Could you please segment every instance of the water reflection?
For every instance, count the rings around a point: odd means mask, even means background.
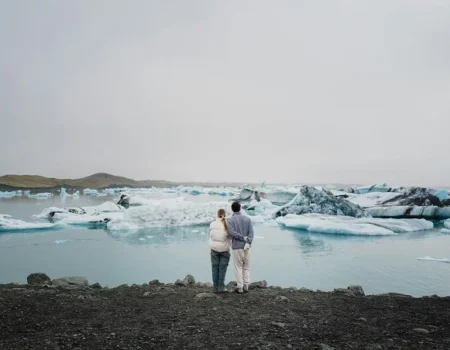
[[[208,225],[198,225],[196,226],[172,227],[166,227],[150,228],[132,232],[120,231],[107,231],[108,236],[118,240],[120,240],[132,245],[165,245],[179,243],[191,243],[208,240]]]
[[[330,246],[326,244],[324,239],[316,236],[312,236],[308,231],[291,229],[287,228],[281,228],[282,230],[290,232],[295,241],[298,243],[301,253],[308,255],[309,254],[320,255],[328,252],[332,250]]]

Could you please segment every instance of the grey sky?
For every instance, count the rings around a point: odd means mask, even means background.
[[[142,179],[210,181],[327,182],[358,183],[389,182],[394,184],[450,185],[450,136],[450,1],[436,0],[339,1],[335,0],[231,1],[111,1],[48,1],[0,0],[0,175],[9,173],[36,174],[58,177],[78,177],[101,171]]]

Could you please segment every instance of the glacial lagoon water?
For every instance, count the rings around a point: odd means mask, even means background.
[[[255,224],[255,241],[252,249],[251,274],[252,281],[266,279],[270,285],[305,287],[312,289],[330,290],[354,284],[362,285],[367,294],[395,292],[419,296],[437,294],[441,296],[450,295],[450,263],[416,260],[420,257],[450,258],[450,234],[441,233],[439,228],[426,231],[378,237],[320,234],[259,224]],[[208,241],[208,228],[204,226],[187,226],[183,227],[155,228],[142,230],[131,234],[113,233],[106,230],[68,227],[56,230],[0,234],[0,283],[16,282],[25,284],[27,275],[32,272],[45,272],[53,278],[67,276],[86,276],[91,283],[97,282],[112,287],[122,284],[145,283],[155,278],[165,282],[172,282],[190,273],[199,281],[206,282],[211,280]],[[38,214],[46,207],[78,206],[97,205],[114,197],[88,197],[82,195],[78,198],[61,198],[57,196],[42,200],[23,198],[0,199],[0,214],[10,214],[15,218],[30,221],[33,214]],[[213,195],[189,196],[188,200],[199,201],[224,200]],[[226,280],[234,280],[232,263],[231,261]]]

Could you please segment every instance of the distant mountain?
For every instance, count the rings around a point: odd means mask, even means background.
[[[6,175],[0,177],[0,190],[15,190],[19,189],[28,190],[54,190],[63,187],[70,189],[76,189],[91,188],[98,189],[116,187],[169,187],[181,185],[190,186],[197,186],[199,185],[207,187],[218,186],[225,186],[236,187],[244,184],[238,183],[200,183],[190,182],[178,183],[161,180],[145,180],[139,181],[127,178],[104,173],[99,173],[78,179],[63,179],[51,178],[35,175]]]
[[[165,181],[155,181],[151,180],[139,181],[127,178],[104,173],[98,173],[79,179],[63,179],[51,178],[35,175],[6,175],[0,177],[0,188],[7,189],[53,189],[62,187],[73,188],[94,188],[98,189],[112,187],[144,187],[159,186],[157,187],[176,185],[176,184]]]

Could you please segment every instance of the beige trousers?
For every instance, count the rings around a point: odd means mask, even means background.
[[[235,273],[237,285],[238,288],[243,288],[244,285],[248,285],[250,282],[250,249],[246,250],[242,249],[238,249],[236,250],[232,250],[233,259],[235,268]]]

